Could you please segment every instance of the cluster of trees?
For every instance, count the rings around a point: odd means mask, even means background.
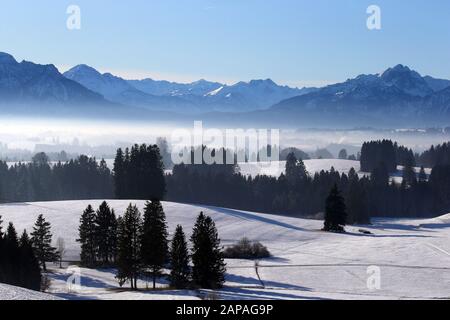
[[[427,150],[420,155],[417,155],[417,163],[422,166],[429,167],[427,168],[432,168],[439,165],[439,166],[450,165],[450,143],[444,143],[441,145],[433,146],[428,150]]]
[[[115,263],[116,258],[117,236],[117,219],[114,210],[110,208],[106,202],[103,202],[95,212],[90,204],[84,211],[80,219],[79,234],[79,239],[76,240],[81,243],[81,263],[85,266],[91,267],[98,266],[106,266],[111,263]]]
[[[324,211],[325,200],[332,187],[337,184],[340,190],[344,190],[349,209],[348,221],[352,223],[365,223],[369,221],[368,193],[367,186],[371,184],[368,178],[359,178],[354,169],[348,174],[340,174],[333,169],[327,172],[323,171],[311,177],[308,173],[302,160],[298,160],[293,153],[287,157],[286,168],[286,173],[277,178],[266,176],[258,176],[254,177],[242,175],[232,168],[216,171],[210,165],[201,170],[201,166],[181,165],[175,166],[172,175],[167,176],[168,191],[167,199],[172,201],[220,206],[243,210],[304,217],[311,216]]]
[[[167,199],[172,201],[220,206],[244,210],[304,217],[324,213],[326,200],[330,190],[336,185],[343,195],[347,208],[347,223],[368,223],[371,216],[412,217],[426,217],[443,214],[450,210],[450,166],[436,166],[428,178],[423,167],[417,175],[411,162],[403,162],[407,159],[413,159],[411,151],[388,141],[367,144],[361,157],[372,163],[366,170],[373,168],[366,176],[360,177],[353,168],[349,173],[340,174],[333,169],[309,175],[302,160],[298,160],[293,153],[287,155],[286,172],[279,177],[260,176],[250,177],[239,174],[237,166],[229,165],[218,168],[206,165],[176,165],[171,175],[166,176],[168,190]],[[390,177],[390,170],[397,166],[397,159],[401,159],[405,167],[403,173],[403,183],[395,183]],[[370,150],[378,148],[385,151],[375,151],[372,156]],[[391,159],[388,165],[383,159]],[[379,159],[378,164],[371,157]]]
[[[13,223],[9,223],[5,234],[2,230],[2,222],[0,216],[0,282],[37,291],[41,290],[42,281],[41,269],[46,272],[46,262],[55,261],[59,258],[58,253],[56,248],[52,247],[52,236],[50,223],[46,222],[42,214],[37,219],[30,237],[25,229],[19,238]]]
[[[19,240],[16,230],[11,222],[4,235],[2,232],[2,228],[0,224],[0,283],[4,283],[29,289],[39,291],[41,284],[41,276],[40,267],[33,250],[30,239],[26,231],[25,230]]]
[[[157,277],[161,277],[165,268],[169,266],[171,270],[169,278],[171,285],[176,288],[184,288],[191,284],[204,288],[214,288],[221,287],[224,281],[225,267],[222,250],[216,227],[212,219],[201,213],[197,219],[191,239],[192,243],[192,252],[189,254],[187,241],[182,227],[178,226],[172,239],[169,243],[167,226],[165,214],[160,201],[154,200],[146,203],[143,216],[135,205],[130,204],[123,215],[117,218],[105,201],[95,213],[90,205],[85,211],[80,221],[79,232],[80,236],[82,264],[90,267],[99,261],[106,262],[117,267],[117,278],[121,287],[128,281],[132,289],[136,289],[139,276],[150,275],[155,289]],[[99,219],[103,207],[104,212],[110,211],[109,219]],[[101,255],[101,243],[105,243],[106,251]],[[192,258],[192,269],[189,263]]]
[[[415,156],[412,150],[393,142],[390,140],[381,140],[375,141],[365,142],[362,147],[360,156],[361,168],[362,172],[371,172],[381,166],[385,166],[389,173],[397,172],[397,165],[406,166],[410,166],[414,167],[416,165]]]
[[[95,158],[90,158],[86,156],[81,156],[76,159],[63,163],[61,162],[51,165],[49,159],[45,153],[39,153],[35,155],[30,163],[18,163],[9,167],[6,162],[0,161],[0,202],[50,201],[61,200],[70,200],[106,198],[111,198],[113,195],[113,181],[111,173],[103,159],[99,164]]]
[[[115,195],[117,199],[139,199],[143,200],[148,199],[163,199],[166,192],[166,188],[164,174],[164,166],[158,145],[149,145],[143,144],[141,145],[135,145],[130,149],[123,150],[118,148],[114,163],[114,175]]]

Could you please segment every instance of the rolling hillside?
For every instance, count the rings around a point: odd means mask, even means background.
[[[430,220],[384,219],[376,220],[373,225],[361,227],[373,234],[362,234],[359,227],[347,227],[348,234],[332,234],[321,232],[322,222],[219,208],[171,203],[164,204],[171,235],[177,224],[181,224],[189,234],[198,212],[203,211],[215,220],[223,245],[230,245],[245,236],[253,240],[258,240],[268,247],[274,257],[260,261],[259,273],[261,280],[257,277],[253,261],[227,260],[228,267],[226,287],[218,293],[221,298],[228,299],[412,299],[420,298],[431,299],[450,298],[448,287],[450,280],[450,216]],[[79,219],[82,211],[89,203],[96,207],[101,201],[68,201],[61,202],[4,204],[0,206],[0,214],[5,222],[13,221],[19,231],[24,228],[30,230],[37,215],[42,213],[52,223],[55,240],[59,235],[66,240],[68,250],[65,259],[77,260],[80,248],[76,241]],[[186,291],[130,292],[126,290],[119,290],[113,270],[95,270],[81,269],[81,289],[67,292],[66,281],[70,274],[53,266],[51,291],[59,297],[75,299],[198,299],[208,291]],[[381,290],[371,290],[367,288],[368,271],[372,265],[381,269]],[[130,201],[108,201],[117,213],[122,213]],[[147,282],[141,280],[139,286],[144,289]],[[138,207],[142,209],[145,202],[137,201]],[[159,286],[164,286],[166,282],[160,281]]]

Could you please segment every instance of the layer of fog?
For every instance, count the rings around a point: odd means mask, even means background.
[[[64,151],[71,154],[84,154],[99,157],[111,158],[118,147],[125,147],[137,143],[155,143],[158,137],[166,137],[170,148],[172,134],[175,130],[181,128],[162,123],[81,121],[77,120],[14,119],[5,119],[0,119],[0,159],[17,161],[28,160],[31,154],[38,152],[59,152]],[[420,152],[434,145],[450,140],[449,134],[438,130],[377,130],[373,129],[347,130],[286,130],[280,129],[280,144],[282,148],[289,147],[296,147],[306,152],[313,152],[318,149],[327,148],[335,157],[340,149],[346,148],[349,155],[357,153],[365,140],[391,139],[416,151]],[[194,122],[191,127],[182,128],[193,132]],[[204,129],[209,129],[206,122]],[[228,129],[239,129],[231,127]],[[254,129],[265,129],[257,127]]]

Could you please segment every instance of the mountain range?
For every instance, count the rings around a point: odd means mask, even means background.
[[[81,84],[91,90],[101,94],[110,101],[126,105],[145,108],[150,110],[171,111],[182,113],[198,113],[214,111],[238,112],[265,109],[282,100],[311,92],[313,89],[306,88],[302,89],[293,88],[278,85],[271,80],[253,80],[249,82],[242,82],[229,86],[224,84],[202,80],[186,84],[149,79],[139,80],[126,80],[108,73],[102,74],[93,68],[85,65],[79,65],[64,73],[65,77]]]
[[[331,123],[340,121],[346,125],[365,126],[375,125],[379,126],[384,124],[392,126],[392,124],[417,126],[430,125],[445,125],[449,123],[450,117],[450,80],[436,79],[429,76],[422,77],[420,74],[406,66],[400,64],[380,74],[359,75],[342,83],[335,84],[319,89],[314,92],[282,101],[271,108],[270,112],[282,115],[284,117],[297,119],[299,123],[314,120],[327,125]]]
[[[270,79],[241,82],[231,85],[201,80],[187,84],[149,79],[139,80],[127,80],[109,73],[101,73],[88,65],[79,65],[61,74],[54,65],[41,65],[26,61],[18,62],[9,54],[0,52],[0,114],[73,115],[91,117],[106,116],[124,118],[187,121],[202,119],[214,122],[231,122],[235,125],[258,124],[266,123],[273,126],[312,127],[403,126],[448,125],[450,118],[450,80],[440,79],[422,75],[406,66],[400,64],[378,74],[363,74],[343,82],[320,88],[293,88],[278,85]]]

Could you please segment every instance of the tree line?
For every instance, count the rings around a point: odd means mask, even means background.
[[[166,177],[168,191],[166,199],[170,201],[211,205],[258,212],[306,217],[325,212],[325,199],[335,184],[344,196],[348,210],[347,223],[368,223],[371,217],[383,216],[388,217],[426,217],[444,214],[450,210],[450,166],[436,166],[429,177],[423,168],[417,175],[411,163],[407,164],[402,174],[403,182],[398,184],[390,177],[391,173],[389,167],[396,167],[396,160],[394,144],[382,143],[381,146],[389,145],[388,159],[393,159],[394,163],[389,165],[381,162],[373,167],[369,174],[362,176],[353,169],[346,173],[340,173],[332,168],[328,171],[322,171],[311,175],[307,172],[303,160],[298,160],[292,152],[287,158],[285,173],[278,177],[260,176],[251,177],[242,175],[232,166],[215,170],[214,166],[200,165],[176,165],[171,174]]]
[[[383,162],[391,173],[397,171],[397,166],[407,166],[431,168],[438,166],[450,165],[450,144],[449,142],[437,145],[436,146],[432,145],[429,149],[424,151],[421,153],[414,153],[412,149],[397,144],[397,143],[390,140],[380,140],[367,142],[363,144],[360,156],[361,166],[361,170],[365,172],[371,172]]]
[[[450,143],[447,142],[440,145],[435,146],[431,146],[431,148],[425,151],[421,154],[417,156],[417,163],[422,166],[429,167],[427,168],[432,168],[436,166],[443,166],[450,165]]]
[[[368,221],[367,216],[422,216],[437,215],[449,210],[448,181],[450,150],[448,144],[434,146],[420,155],[414,155],[412,151],[389,140],[365,142],[360,155],[362,171],[367,172],[367,177],[360,177],[354,170],[343,175],[332,169],[311,175],[306,173],[298,152],[286,154],[287,165],[286,173],[278,177],[261,176],[249,177],[241,175],[236,161],[231,165],[175,165],[171,174],[165,174],[163,161],[158,145],[135,145],[129,149],[117,149],[113,172],[109,170],[104,160],[99,163],[94,159],[83,156],[65,163],[50,165],[45,154],[37,154],[29,164],[17,164],[8,168],[5,162],[0,162],[0,199],[5,202],[39,201],[118,198],[116,199],[164,199],[180,202],[204,204],[270,213],[305,217],[324,212],[325,198],[335,183],[346,199],[350,211],[348,217],[350,222]],[[395,183],[389,179],[398,165],[403,165],[403,184]],[[433,173],[429,176],[423,169],[417,174],[413,166],[421,164],[434,165]],[[356,210],[352,213],[351,207],[365,208]]]
[[[113,185],[113,177],[104,160],[97,162],[95,158],[90,158],[86,156],[81,156],[67,162],[59,162],[53,165],[49,164],[49,159],[45,153],[38,153],[33,158],[32,162],[28,163],[19,163],[9,166],[6,162],[0,161],[0,202],[52,201],[63,200],[100,199],[110,198],[114,196]]]
[[[10,222],[5,232],[3,232],[1,216],[0,217],[0,283],[3,283],[38,291],[44,286],[41,270],[46,272],[46,262],[55,261],[59,259],[57,249],[51,246],[52,241],[51,226],[41,214],[37,219],[30,236],[25,229],[19,238],[13,223]]]
[[[135,205],[130,204],[122,216],[116,217],[113,210],[104,201],[96,211],[89,205],[81,216],[79,230],[79,241],[81,245],[81,264],[87,267],[93,267],[106,264],[118,268],[116,277],[121,287],[128,282],[133,290],[138,288],[138,279],[142,276],[151,277],[155,290],[157,279],[162,276],[165,268],[170,268],[169,280],[172,288],[185,288],[191,286],[205,288],[219,288],[224,284],[225,266],[222,249],[215,224],[211,218],[206,216],[202,212],[198,217],[191,238],[192,248],[189,254],[188,244],[182,226],[178,225],[170,242],[166,218],[162,204],[157,200],[146,202],[143,216]]]
[[[158,145],[149,145],[143,144],[141,145],[135,145],[130,149],[126,148],[124,152],[120,147],[117,151],[114,163],[114,177],[115,195],[117,199],[139,199],[144,200],[163,199],[166,192],[166,187],[164,173],[164,166]]]
[[[362,147],[360,157],[361,171],[370,173],[382,164],[385,166],[389,173],[397,172],[397,166],[416,166],[416,161],[415,156],[412,150],[403,146],[399,146],[397,143],[390,140],[380,140],[376,141],[365,142]]]

